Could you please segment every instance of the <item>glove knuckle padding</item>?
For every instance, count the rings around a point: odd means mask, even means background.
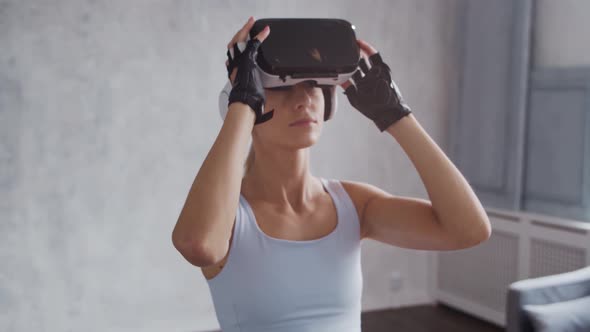
[[[272,112],[262,115],[264,104],[266,99],[264,94],[264,90],[256,64],[256,57],[261,43],[257,38],[249,40],[243,52],[240,51],[237,45],[234,45],[234,52],[235,58],[232,60],[228,50],[228,57],[230,57],[230,66],[239,68],[238,69],[228,101],[228,106],[234,102],[241,102],[250,106],[256,115],[255,125],[272,119]]]
[[[410,108],[403,102],[401,94],[392,79],[390,67],[384,63],[379,53],[375,53],[369,57],[372,66],[362,78],[358,72],[353,75],[354,85],[349,86],[344,92],[352,106],[358,110],[367,117],[375,122],[380,131],[383,131],[403,117],[411,113]],[[366,66],[361,65],[361,69]]]

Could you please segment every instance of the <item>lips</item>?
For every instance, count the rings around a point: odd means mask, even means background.
[[[289,125],[291,126],[303,123],[311,122],[314,123],[318,122],[311,118],[304,118],[306,119],[302,119],[292,123]]]

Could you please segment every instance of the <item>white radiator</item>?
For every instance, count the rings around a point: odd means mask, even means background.
[[[502,326],[505,326],[505,306],[508,284],[518,280],[570,271],[590,265],[590,223],[563,219],[550,216],[486,208],[493,230],[492,235],[489,240],[478,246],[465,250],[437,252],[433,264],[437,274],[431,278],[436,295],[436,300]]]

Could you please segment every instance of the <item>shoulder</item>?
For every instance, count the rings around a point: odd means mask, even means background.
[[[366,183],[357,181],[345,180],[338,180],[346,191],[350,197],[356,207],[359,218],[361,225],[361,230],[364,238],[366,235],[366,223],[364,219],[364,215],[367,204],[369,200],[375,197],[388,194],[376,186]]]
[[[384,196],[390,196],[387,192],[373,185],[366,183],[357,181],[345,180],[338,180],[342,185],[356,205],[357,203],[361,206],[364,207],[367,202],[371,199],[375,197]]]

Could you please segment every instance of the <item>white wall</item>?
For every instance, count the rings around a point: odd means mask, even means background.
[[[590,19],[590,2],[585,0],[562,0],[558,1],[546,0],[537,0],[535,4],[533,54],[534,65],[538,67],[552,66],[567,67],[583,65],[590,66]]]
[[[191,184],[222,124],[217,112],[217,96],[226,79],[225,58],[226,44],[248,17],[331,17],[347,19],[356,26],[358,35],[380,50],[415,116],[432,137],[446,152],[447,116],[456,94],[456,68],[455,11],[459,0],[431,1],[236,1],[70,1],[34,2],[0,1],[0,291],[0,331],[202,331],[218,328],[207,284],[199,269],[186,262],[173,248],[170,235]],[[395,140],[350,106],[339,89],[339,114],[325,126],[322,139],[312,150],[312,169],[317,176],[369,182],[396,195],[429,198],[417,172]],[[429,253],[391,247],[371,240],[363,241],[362,256],[364,282],[363,311],[431,301]],[[388,275],[395,270],[404,276],[404,290],[395,294],[388,292]]]

